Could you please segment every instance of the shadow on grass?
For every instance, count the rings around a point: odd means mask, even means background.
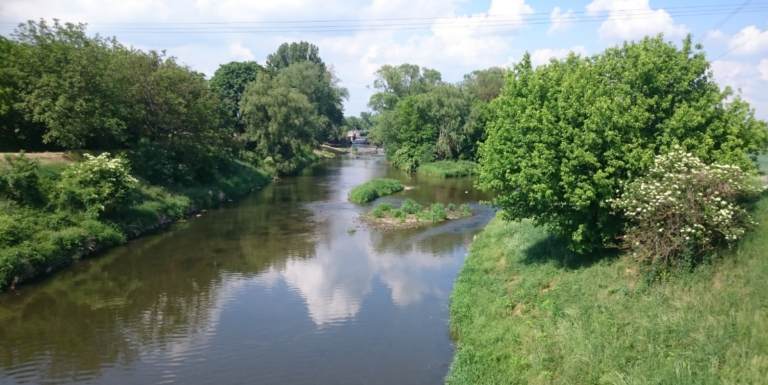
[[[524,252],[525,256],[521,262],[525,264],[547,264],[552,263],[558,268],[574,270],[588,267],[605,259],[610,260],[618,258],[621,252],[616,249],[606,249],[584,254],[578,254],[568,249],[566,240],[560,237],[550,235],[527,248]]]

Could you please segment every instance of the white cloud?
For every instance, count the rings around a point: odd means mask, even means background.
[[[768,96],[763,92],[768,86],[768,59],[763,59],[758,66],[754,66],[748,63],[733,61],[725,61],[717,60],[712,63],[712,70],[718,84],[723,88],[729,86],[736,90],[740,89],[742,97],[750,103],[751,107],[756,109],[756,117],[763,119],[768,118]]]
[[[545,64],[549,63],[551,58],[561,59],[567,57],[571,51],[579,55],[586,56],[588,53],[584,46],[575,46],[569,49],[539,49],[535,51],[531,54],[531,62],[534,67]]]
[[[598,30],[599,35],[602,40],[614,42],[625,40],[640,39],[647,35],[654,36],[662,32],[666,37],[679,38],[683,37],[690,31],[683,25],[676,25],[670,14],[662,9],[653,10],[649,5],[649,0],[596,0],[586,6],[589,15],[594,16],[601,12],[608,12],[608,19],[602,23]]]
[[[764,80],[768,80],[768,59],[764,59],[759,63],[758,67],[761,74],[761,79]]]
[[[736,34],[729,42],[729,48],[735,50],[731,53],[738,55],[748,55],[759,54],[768,51],[768,34],[754,26],[748,26]]]
[[[557,31],[564,31],[572,27],[574,23],[572,18],[573,10],[571,9],[564,13],[561,11],[560,7],[555,7],[553,11],[550,16],[551,22],[552,24],[548,30],[546,34],[550,35]]]
[[[231,56],[237,60],[246,61],[251,61],[255,58],[249,48],[243,47],[241,43],[237,42],[238,43],[233,43],[230,47],[230,52]]]

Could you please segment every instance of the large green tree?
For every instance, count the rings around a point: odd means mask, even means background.
[[[676,144],[708,163],[715,161],[737,165],[746,170],[755,170],[754,155],[766,149],[768,137],[765,122],[755,119],[749,105],[737,97],[733,99],[731,89],[721,90],[714,81],[703,51],[693,49],[689,36],[679,49],[659,36],[610,48],[600,54],[585,58],[572,54],[567,58],[534,69],[527,54],[506,78],[506,84],[500,97],[491,103],[493,117],[487,126],[487,139],[480,147],[480,188],[498,192],[494,204],[503,210],[502,217],[511,221],[529,218],[570,241],[571,249],[583,253],[614,243],[624,228],[623,219],[610,208],[609,201],[622,191],[623,183],[643,174],[653,163],[655,155],[668,153]]]
[[[272,167],[280,173],[293,172],[296,166],[294,159],[302,155],[306,147],[316,145],[318,132],[322,131],[327,118],[318,114],[317,106],[311,101],[307,91],[296,87],[298,78],[293,78],[286,72],[279,72],[275,77],[267,73],[259,73],[256,82],[247,84],[240,106],[240,113],[246,126],[244,138],[252,144],[254,150],[265,165]],[[296,72],[303,72],[297,69]]]
[[[371,96],[368,105],[375,112],[389,111],[394,110],[398,102],[406,97],[425,93],[441,82],[441,75],[437,70],[426,68],[422,68],[417,65],[406,63],[398,66],[384,65],[375,72],[375,78],[373,86],[377,92]]]
[[[239,104],[247,84],[256,80],[258,73],[263,72],[265,69],[255,61],[246,61],[244,62],[231,62],[220,66],[216,71],[210,81],[210,87],[219,97],[235,131],[235,132],[240,133],[244,132],[245,127],[240,118],[239,113]]]
[[[117,146],[124,138],[125,123],[123,119],[128,112],[123,98],[126,85],[120,76],[113,52],[123,48],[113,39],[105,39],[98,36],[88,37],[85,32],[86,26],[82,24],[60,24],[56,19],[52,25],[42,20],[38,22],[31,21],[18,27],[13,36],[19,47],[11,61],[17,70],[18,101],[14,106],[31,122],[45,124],[46,130],[43,141],[55,143],[68,148],[82,148],[90,145],[105,148]]]

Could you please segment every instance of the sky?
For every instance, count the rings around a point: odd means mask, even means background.
[[[768,50],[768,1],[712,0],[685,1],[655,0],[534,1],[530,0],[181,0],[3,0],[0,4],[0,34],[9,38],[18,22],[41,19],[88,23],[88,32],[117,37],[121,43],[139,48],[164,50],[192,68],[211,77],[220,65],[233,61],[255,60],[261,64],[283,42],[306,41],[318,45],[322,59],[332,66],[351,96],[345,103],[345,115],[357,115],[364,110],[371,94],[375,71],[383,65],[409,63],[436,69],[441,72],[444,81],[458,82],[469,72],[494,66],[510,67],[528,51],[535,65],[545,64],[553,57],[560,58],[572,51],[582,55],[592,55],[623,42],[663,33],[666,40],[679,44],[689,32],[695,41],[702,41],[718,84],[741,90],[741,96],[751,103],[760,119],[768,119]]]

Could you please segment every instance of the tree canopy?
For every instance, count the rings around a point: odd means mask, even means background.
[[[755,154],[764,151],[768,143],[767,123],[755,119],[749,106],[728,88],[721,90],[714,81],[704,53],[693,49],[689,36],[680,49],[660,36],[606,49],[602,54],[584,58],[572,54],[568,57],[534,69],[527,54],[508,76],[500,97],[491,102],[491,118],[487,126],[487,139],[480,146],[480,188],[499,192],[494,204],[503,210],[502,216],[510,221],[528,218],[569,240],[572,250],[584,252],[614,243],[624,226],[623,219],[607,204],[624,188],[622,183],[647,172],[657,154],[665,154],[677,145],[708,163],[716,161],[739,166],[745,170],[755,170]]]
[[[220,98],[224,109],[226,110],[234,128],[237,133],[242,133],[245,129],[239,115],[239,104],[247,84],[256,80],[258,74],[266,69],[254,61],[246,61],[244,62],[231,62],[220,66],[210,80],[210,87]]]
[[[281,44],[276,52],[267,56],[266,64],[269,69],[275,71],[303,62],[310,62],[315,64],[324,70],[326,66],[319,54],[319,48],[316,46],[307,42],[301,41],[302,42],[285,43]]]

